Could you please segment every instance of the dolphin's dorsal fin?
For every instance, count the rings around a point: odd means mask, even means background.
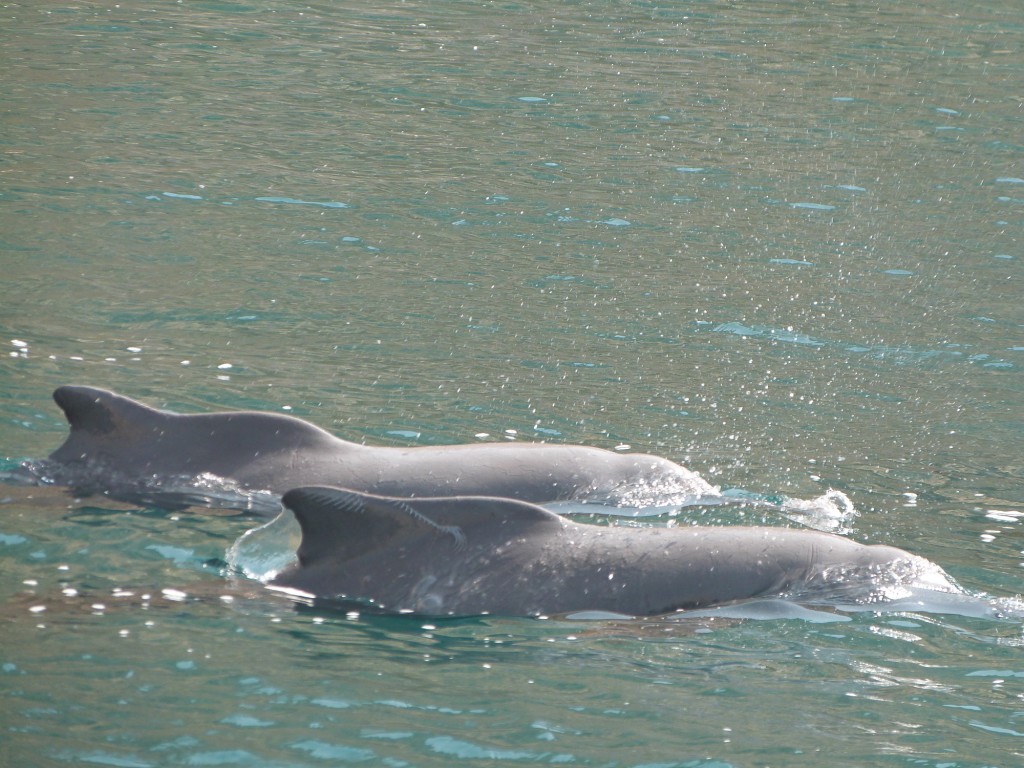
[[[143,404],[109,391],[92,387],[73,385],[66,385],[56,389],[53,394],[54,400],[64,413],[72,430],[102,436],[107,435],[122,427],[125,421],[132,421],[138,418],[154,418],[159,416],[161,412]]]
[[[298,550],[299,561],[304,565],[326,556],[341,560],[353,558],[371,551],[381,546],[393,544],[397,539],[431,532],[450,537],[458,547],[465,541],[462,531],[457,527],[440,525],[415,509],[405,500],[395,498],[374,496],[332,487],[305,487],[288,491],[282,498],[283,504],[295,514],[302,531],[302,541]]]
[[[283,504],[294,512],[302,530],[302,542],[298,551],[299,563],[306,565],[322,557],[343,560],[364,555],[378,548],[394,546],[400,539],[427,536],[446,540],[457,548],[466,547],[472,529],[482,524],[491,528],[497,522],[509,536],[513,526],[517,531],[532,525],[562,525],[561,519],[555,514],[535,505],[506,499],[480,497],[412,498],[405,499],[364,494],[344,489],[323,486],[293,489],[284,494]]]

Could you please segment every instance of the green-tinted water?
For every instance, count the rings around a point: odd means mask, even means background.
[[[806,499],[839,488],[856,503],[855,538],[904,546],[941,564],[970,590],[1008,596],[1021,592],[1022,382],[1021,238],[1024,219],[1024,133],[1021,128],[1024,31],[1018,3],[455,3],[292,3],[8,4],[1,9],[0,328],[7,353],[0,370],[0,451],[12,458],[45,456],[66,433],[49,391],[66,381],[102,386],[175,409],[285,408],[347,437],[378,443],[473,441],[477,434],[619,446],[666,455],[724,486]],[[12,487],[0,511],[0,757],[5,765],[434,765],[523,761],[603,766],[704,765],[1017,766],[1024,751],[1020,622],[925,614],[855,614],[850,619],[706,620],[677,624],[495,620],[446,623],[305,613],[219,570],[226,549],[252,522],[198,512],[169,515]]]

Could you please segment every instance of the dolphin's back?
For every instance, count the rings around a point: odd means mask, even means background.
[[[54,391],[54,399],[64,412],[70,425],[69,438],[48,458],[65,465],[93,465],[126,475],[141,474],[167,476],[206,473],[243,480],[237,473],[240,468],[254,470],[274,456],[294,454],[297,450],[336,449],[342,441],[313,425],[287,415],[244,411],[190,415],[158,410],[126,397],[102,389],[80,386],[63,386]]]
[[[868,546],[820,531],[767,527],[636,528],[573,523],[533,504],[492,497],[388,498],[332,487],[295,488],[284,495],[283,503],[295,513],[303,534],[298,563],[274,577],[269,585],[331,600],[352,600],[395,612],[410,611],[426,615],[552,615],[591,610],[630,615],[657,615],[765,596],[796,594],[854,596],[909,577],[928,563],[902,550],[882,545]]]

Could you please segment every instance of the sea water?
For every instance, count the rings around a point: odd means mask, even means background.
[[[498,3],[158,2],[146,4],[31,3],[0,8],[3,78],[0,183],[0,448],[6,472],[49,453],[67,432],[49,393],[64,382],[108,387],[155,406],[191,413],[250,407],[301,416],[347,439],[378,445],[428,445],[485,440],[544,440],[666,455],[726,494],[773,502],[661,508],[614,524],[828,524],[859,541],[898,545],[942,566],[973,602],[907,600],[880,610],[766,600],[666,620],[605,616],[439,620],[340,613],[295,604],[229,565],[231,548],[263,520],[215,509],[168,510],[10,483],[0,488],[0,755],[3,765],[244,766],[561,764],[595,766],[1017,766],[1024,753],[1022,630],[1013,600],[1021,591],[1024,464],[1021,280],[1024,162],[1021,127],[1022,30],[1018,3]],[[784,507],[823,498],[836,500],[836,515]]]

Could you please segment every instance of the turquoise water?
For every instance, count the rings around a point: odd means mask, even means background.
[[[1021,283],[1024,164],[1020,93],[1024,62],[1019,4],[535,3],[262,3],[30,4],[1,8],[0,337],[0,449],[9,466],[55,449],[67,429],[49,394],[60,383],[94,384],[184,412],[246,407],[291,412],[349,439],[399,446],[516,438],[580,443],[664,454],[724,488],[776,498],[814,499],[833,489],[848,495],[858,513],[845,520],[857,540],[897,544],[940,564],[969,591],[1009,599],[1021,592],[1024,445]],[[0,757],[4,765],[417,765],[551,763],[596,766],[1018,766],[1024,753],[1024,672],[1021,621],[950,612],[805,610],[773,603],[672,622],[493,619],[440,622],[324,613],[297,607],[224,568],[228,550],[254,521],[201,509],[170,513],[9,485],[0,491]],[[735,512],[687,510],[698,523]]]

